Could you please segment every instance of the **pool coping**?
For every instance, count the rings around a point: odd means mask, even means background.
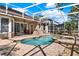
[[[15,40],[16,41],[26,39],[30,39],[31,38],[44,36],[50,35],[52,34],[45,34],[39,35],[35,35],[31,34],[33,35],[29,35],[17,36],[13,38],[10,38],[10,40]]]

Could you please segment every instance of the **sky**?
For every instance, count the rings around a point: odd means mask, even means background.
[[[63,22],[68,20],[68,16],[67,15],[71,10],[72,7],[67,7],[62,10],[58,10],[54,7],[56,7],[56,4],[54,3],[39,3],[38,5],[28,8],[26,7],[33,5],[37,3],[9,3],[8,6],[9,7],[16,10],[21,11],[19,12],[24,12],[25,10],[25,14],[30,15],[28,16],[33,16],[34,13],[39,12],[40,12],[39,14],[47,17],[60,23],[60,24],[63,23]],[[0,3],[0,5],[5,5],[3,6],[7,5],[4,3]],[[72,3],[67,4],[69,3],[63,5],[61,6],[65,6],[70,4]],[[42,10],[44,12],[41,12]],[[25,9],[24,10],[24,8],[25,8]],[[63,17],[62,18],[62,16],[63,16]]]

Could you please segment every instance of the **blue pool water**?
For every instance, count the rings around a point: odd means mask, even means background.
[[[21,40],[21,43],[26,44],[38,46],[39,45],[43,45],[50,44],[54,42],[54,38],[53,40],[52,36],[42,36],[44,37],[40,37],[36,38],[38,37],[30,39],[25,39]]]

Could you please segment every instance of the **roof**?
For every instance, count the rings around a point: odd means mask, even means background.
[[[18,16],[22,17],[22,12],[18,11],[8,7],[8,14],[10,14],[14,16]],[[4,6],[0,6],[0,12],[2,13],[6,13],[6,7]],[[24,13],[24,18],[28,18],[32,19],[32,17],[25,14]]]

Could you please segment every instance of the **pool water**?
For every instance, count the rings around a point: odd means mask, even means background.
[[[39,45],[43,45],[50,44],[54,42],[54,38],[53,40],[52,36],[44,36],[42,37],[37,37],[30,39],[25,39],[21,40],[21,43],[26,44],[38,46]]]

